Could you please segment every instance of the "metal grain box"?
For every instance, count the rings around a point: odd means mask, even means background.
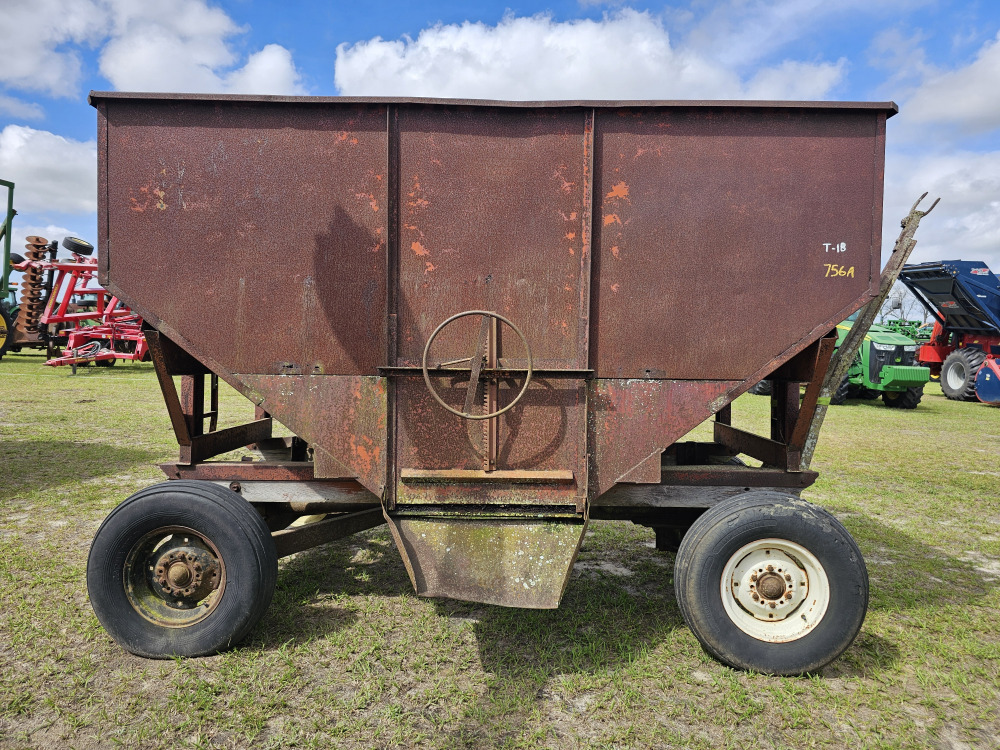
[[[810,410],[799,406],[799,382],[818,388],[830,349],[823,337],[878,290],[885,121],[896,109],[891,103],[716,102],[498,102],[94,93],[98,118],[101,281],[151,324],[150,343],[181,450],[181,461],[164,467],[168,476],[235,488],[268,521],[280,555],[386,519],[418,593],[525,607],[557,607],[589,518],[626,518],[655,527],[660,547],[675,545],[706,507],[752,505],[756,487],[798,492],[817,476],[798,466]],[[204,375],[223,378],[259,406],[260,419],[241,428],[205,432]],[[772,435],[755,437],[730,426],[729,403],[768,375],[776,381]],[[284,460],[235,463],[203,460],[249,442],[268,447],[272,417],[299,436]],[[736,632],[767,641],[769,623],[734,597]],[[168,599],[180,591],[169,577],[170,563],[153,543],[147,561],[165,571],[149,590]],[[715,414],[712,443],[677,443],[682,436]],[[281,529],[298,514],[350,512],[298,530]],[[183,596],[213,612],[226,597],[206,588]],[[761,459],[760,469],[725,463],[739,452]],[[794,586],[770,601],[804,603]],[[822,616],[787,642],[811,637]],[[730,664],[753,665],[711,647]],[[179,397],[169,375],[185,376]],[[207,627],[208,615],[185,628]],[[215,544],[206,530],[200,548]]]

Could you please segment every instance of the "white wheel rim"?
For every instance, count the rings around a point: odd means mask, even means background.
[[[772,538],[752,542],[740,548],[726,563],[721,580],[721,593],[724,609],[731,620],[740,630],[758,640],[775,643],[794,641],[807,635],[824,617],[829,605],[830,595],[829,579],[823,567],[815,556],[802,546],[787,540]]]
[[[966,384],[967,377],[965,368],[963,364],[956,362],[949,370],[947,374],[947,382],[950,388],[954,390],[958,390]]]

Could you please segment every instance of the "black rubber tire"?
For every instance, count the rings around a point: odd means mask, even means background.
[[[940,384],[942,391],[948,399],[962,401],[977,401],[975,391],[975,381],[979,370],[985,360],[985,354],[982,350],[971,348],[960,348],[953,351],[945,358],[941,369]]]
[[[831,397],[830,404],[833,405],[842,405],[846,403],[850,386],[849,378],[846,374],[835,392]]]
[[[9,257],[10,257],[10,264],[13,265],[19,264],[24,262],[24,257],[18,253],[11,253]]]
[[[800,499],[770,491],[755,491],[726,500],[700,515],[683,539],[675,562],[675,591],[680,610],[690,629],[710,656],[731,667],[777,675],[797,675],[814,672],[833,661],[850,646],[865,620],[869,594],[868,577],[862,554],[847,530],[828,512]],[[721,590],[722,577],[729,559],[747,544],[764,539],[788,540],[804,548],[817,558],[829,578],[830,598],[826,613],[805,635],[786,642],[769,642],[755,638],[738,627],[724,608]]]
[[[882,399],[885,405],[890,408],[913,409],[920,403],[923,393],[923,386],[909,388],[905,391],[896,392],[892,391],[886,391],[882,393]]]
[[[880,392],[860,385],[849,384],[847,395],[847,398],[852,399],[874,400],[880,396]]]
[[[767,380],[761,380],[747,391],[754,395],[770,396],[773,390],[771,381]]]
[[[90,256],[94,250],[93,244],[79,238],[67,236],[62,240],[62,247],[71,252],[83,256]]]
[[[95,360],[95,365],[99,367],[109,368],[114,366],[117,360],[118,359],[107,359],[103,360]]]
[[[242,497],[228,489],[203,481],[177,480],[158,484],[138,492],[116,507],[101,525],[91,546],[87,569],[87,584],[92,606],[100,622],[114,640],[130,653],[149,658],[209,655],[234,646],[245,637],[266,611],[272,597],[277,575],[277,554],[267,526],[259,514]],[[138,542],[153,531],[178,526],[187,527],[211,540],[225,565],[225,584],[215,609],[203,619],[183,627],[171,627],[154,623],[142,615],[132,604],[125,590],[126,561]]]
[[[3,331],[0,335],[0,359],[9,350],[10,344],[13,338],[14,327],[12,317],[7,310],[5,306],[0,306],[0,328]]]

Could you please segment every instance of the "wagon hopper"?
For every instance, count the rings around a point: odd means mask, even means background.
[[[92,601],[103,624],[126,649],[149,656],[210,653],[239,640],[261,616],[273,591],[277,558],[386,521],[417,593],[518,607],[557,607],[589,521],[625,518],[655,528],[658,548],[678,550],[675,587],[685,619],[708,650],[727,664],[792,674],[823,666],[847,647],[863,623],[868,580],[858,548],[835,518],[797,497],[816,477],[799,460],[839,322],[873,297],[878,287],[885,120],[896,111],[892,103],[698,102],[498,102],[94,93],[98,115],[101,282],[147,321],[147,338],[180,447],[180,459],[163,467],[170,480],[130,497],[109,516],[95,538],[87,574]],[[730,402],[765,376],[775,382],[770,435],[753,435],[732,426]],[[220,377],[257,404],[257,420],[239,427],[213,431],[217,408],[204,391]],[[227,463],[209,458],[252,443],[264,460]],[[714,416],[712,442],[682,441],[691,428]],[[272,418],[295,432],[291,441],[271,439]],[[319,523],[289,526],[299,515],[329,514]],[[732,461],[740,453],[764,462],[758,469]],[[260,300],[284,301],[264,318]]]

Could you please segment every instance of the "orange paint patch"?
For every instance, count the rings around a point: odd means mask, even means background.
[[[576,232],[567,232],[564,237],[568,240],[572,240],[576,237]]]
[[[428,256],[429,252],[419,241],[415,241],[411,243],[411,248],[417,256]]]
[[[426,261],[425,266],[425,274],[427,274],[432,272],[437,268],[431,263]]]
[[[614,223],[621,225],[621,221],[617,214],[609,214],[604,216],[604,227]]]
[[[627,198],[629,194],[629,190],[627,184],[623,181],[615,185],[605,198]]]
[[[378,211],[378,205],[376,200],[373,194],[357,193],[356,196],[357,198],[366,199],[368,200],[374,213]]]
[[[613,246],[611,249],[612,254],[616,260],[620,258],[619,254],[619,250],[618,246]]]
[[[620,284],[615,284],[611,285],[612,292],[617,293],[618,292],[620,288]]]

